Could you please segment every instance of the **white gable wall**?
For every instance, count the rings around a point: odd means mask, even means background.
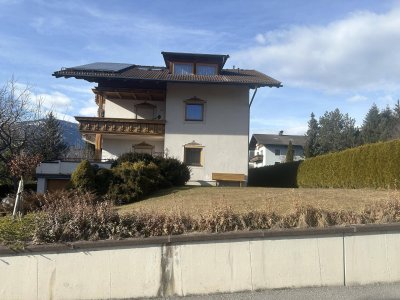
[[[145,102],[156,106],[154,114],[155,119],[159,114],[161,117],[161,119],[165,119],[165,102],[161,101],[149,101],[129,99],[106,99],[104,108],[105,112],[104,117],[109,118],[117,118],[136,119],[135,109],[135,105]],[[137,119],[142,119],[139,115]]]
[[[203,147],[204,163],[202,167],[191,166],[191,181],[212,181],[212,173],[238,173],[248,175],[248,141],[249,119],[249,92],[248,87],[195,84],[189,84],[169,83],[167,87],[165,149],[169,156],[184,161],[184,145],[193,142],[200,143]],[[194,97],[207,101],[205,102],[204,122],[185,121],[185,100]]]
[[[263,155],[263,161],[253,165],[255,166],[253,167],[260,167],[269,165],[273,165],[276,163],[283,163],[285,162],[288,146],[286,145],[261,145],[255,150],[254,155]],[[294,152],[295,150],[294,157],[294,161],[298,161],[299,160],[304,159],[304,152],[302,147],[298,146],[293,146]],[[276,149],[280,150],[280,155],[275,155],[275,151]]]

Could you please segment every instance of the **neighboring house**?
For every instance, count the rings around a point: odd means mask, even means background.
[[[250,163],[249,164],[250,167],[260,167],[264,166],[277,164],[285,162],[287,152],[289,143],[291,141],[293,146],[294,152],[294,160],[296,161],[304,159],[304,148],[306,140],[306,136],[292,135],[283,135],[283,132],[281,132],[277,135],[273,134],[253,134],[250,141],[249,150]]]
[[[164,155],[177,158],[191,167],[191,182],[214,184],[213,173],[223,173],[242,174],[247,178],[248,168],[249,94],[249,90],[261,87],[281,87],[281,82],[255,70],[223,69],[229,55],[162,52],[165,65],[160,67],[115,63],[95,63],[63,69],[54,73],[55,77],[83,79],[97,84],[93,89],[98,110],[98,117],[75,117],[79,124],[79,128],[85,140],[95,145],[97,159],[115,159],[120,155],[130,151],[155,155]]]

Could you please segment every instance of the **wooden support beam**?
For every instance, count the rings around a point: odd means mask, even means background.
[[[95,143],[95,159],[97,160],[101,160],[102,148],[102,134],[96,134]]]

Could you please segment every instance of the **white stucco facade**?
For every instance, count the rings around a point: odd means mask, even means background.
[[[55,77],[76,78],[98,83],[93,89],[98,110],[97,117],[77,116],[79,128],[85,140],[94,145],[94,156],[96,161],[115,159],[122,154],[129,152],[145,153],[175,158],[186,163],[191,171],[190,184],[214,185],[217,181],[223,184],[243,184],[247,179],[248,172],[249,108],[249,90],[265,87],[282,87],[281,82],[256,70],[233,68],[224,68],[229,55],[221,54],[166,52],[162,51],[165,66],[149,66],[134,64],[99,62],[63,69],[54,73]]]
[[[288,146],[286,145],[258,145],[254,152],[254,156],[258,155],[262,156],[262,160],[258,161],[257,163],[253,163],[253,167],[259,167],[278,164],[279,163],[285,163]],[[302,146],[293,145],[294,153],[294,161],[298,161],[304,159],[304,150]]]
[[[167,85],[166,104],[165,151],[169,156],[184,161],[184,151],[185,145],[195,142],[202,147],[203,155],[203,161],[202,166],[191,166],[191,182],[212,182],[212,173],[238,173],[247,175],[248,171],[247,163],[248,157],[249,103],[249,91],[247,87],[242,86],[187,84],[170,83]],[[204,101],[204,121],[185,121],[185,100],[195,97]]]

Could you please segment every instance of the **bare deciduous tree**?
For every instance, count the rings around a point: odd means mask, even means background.
[[[36,133],[39,128],[31,125],[36,120],[40,119],[41,113],[41,108],[40,101],[35,101],[32,96],[29,86],[25,86],[21,87],[12,77],[0,90],[0,162],[3,166],[7,167],[12,157],[21,153],[22,150],[27,150],[29,143],[35,139]],[[16,186],[18,178],[14,176],[13,179],[14,185]],[[2,177],[9,175],[9,172],[5,172]]]

